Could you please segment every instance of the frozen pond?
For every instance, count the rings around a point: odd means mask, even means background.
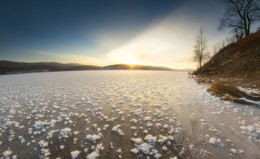
[[[208,158],[248,158],[260,159],[260,109],[243,105],[223,101],[208,94],[205,85],[198,85],[194,80],[189,78],[187,72],[147,71],[78,71],[74,72],[61,72],[8,75],[0,76],[0,158],[85,158],[89,159],[102,158],[109,158],[113,159],[120,158],[126,159],[139,158],[195,158],[199,159]]]

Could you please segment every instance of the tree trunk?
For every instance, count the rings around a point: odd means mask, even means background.
[[[244,31],[246,37],[248,34],[248,29],[247,18],[244,17],[242,20],[243,20],[244,26]]]
[[[248,34],[246,36],[250,34],[250,31],[251,21],[248,17],[248,24],[247,28]]]
[[[199,70],[201,68],[202,64],[202,56],[200,54],[199,65]]]

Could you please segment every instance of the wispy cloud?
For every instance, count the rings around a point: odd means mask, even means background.
[[[167,17],[159,22],[155,23],[142,32],[138,35],[130,40],[126,43],[113,49],[106,54],[107,60],[113,63],[118,63],[128,61],[127,58],[133,58],[131,60],[141,64],[158,65],[167,66],[167,67],[184,69],[185,68],[195,68],[195,64],[192,62],[192,54],[193,48],[198,31],[201,26],[205,28],[208,41],[209,49],[211,49],[212,45],[221,40],[226,36],[218,33],[216,24],[214,24],[204,22],[209,19],[206,14],[205,17],[201,16],[201,19],[192,20],[192,12],[189,12],[187,8],[182,9],[177,11],[173,14]]]
[[[190,24],[186,22],[174,21],[174,18],[170,17],[163,20],[159,23],[151,26],[148,29],[129,41],[129,42],[114,49],[107,53],[107,59],[113,63],[117,63],[127,61],[127,58],[131,58],[135,59],[138,63],[145,64],[160,65],[177,68],[190,68],[194,67],[191,61],[192,51],[192,46],[197,33],[190,29]]]

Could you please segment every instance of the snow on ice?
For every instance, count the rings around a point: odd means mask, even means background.
[[[208,94],[205,86],[199,85],[189,78],[185,72],[163,71],[159,72],[147,71],[133,71],[129,72],[119,71],[78,71],[74,72],[38,73],[0,76],[0,158],[25,158],[29,156],[33,158],[62,158],[62,155],[73,158],[83,157],[89,159],[95,159],[114,154],[113,158],[168,158],[175,159],[188,158],[189,153],[196,156],[206,154],[208,158],[219,158],[217,157],[230,158],[230,153],[233,158],[248,158],[252,155],[260,157],[259,149],[260,137],[260,109],[221,100]],[[198,147],[200,142],[213,146]],[[216,151],[223,148],[220,154]],[[216,154],[209,152],[213,149]],[[20,152],[21,148],[24,152]]]

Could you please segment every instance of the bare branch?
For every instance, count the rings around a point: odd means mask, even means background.
[[[220,20],[219,30],[223,30],[226,28],[228,28],[232,30],[230,31],[236,34],[239,29],[239,36],[242,28],[243,31],[245,36],[246,36],[250,34],[250,28],[252,24],[260,20],[260,4],[259,0],[222,0],[222,2],[226,4],[225,11],[224,15],[223,16]]]
[[[204,33],[203,28],[201,28],[198,36],[197,37],[195,46],[194,44],[193,57],[193,61],[197,63],[198,63],[199,68],[201,67],[203,63],[205,63],[208,59],[209,55],[207,54],[209,54],[207,50],[207,41],[205,37],[204,38]]]

